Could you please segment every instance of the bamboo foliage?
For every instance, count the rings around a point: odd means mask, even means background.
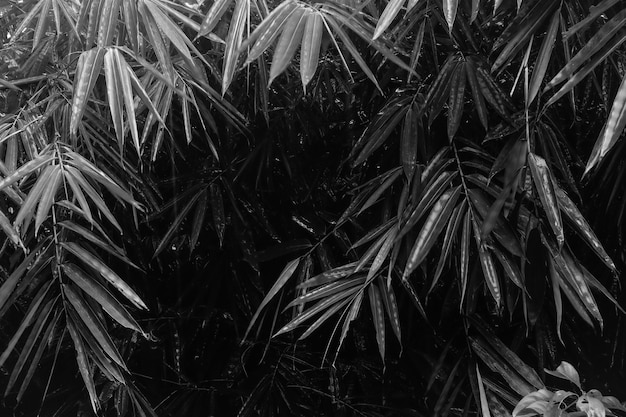
[[[135,382],[133,348],[158,341],[151,333],[169,325],[172,348],[160,365],[182,390],[169,396],[173,405],[202,384],[185,374],[185,355],[201,360],[191,341],[180,341],[176,320],[198,316],[209,303],[217,310],[216,279],[228,286],[237,343],[255,347],[265,334],[269,339],[261,358],[277,346],[312,343],[312,334],[324,334],[320,357],[332,359],[331,386],[338,385],[334,366],[354,335],[370,334],[376,360],[391,367],[390,352],[414,352],[412,328],[428,329],[437,347],[421,354],[432,368],[424,399],[435,415],[449,415],[454,408],[501,416],[522,397],[543,401],[545,386],[526,358],[539,365],[569,337],[575,319],[600,332],[612,326],[606,304],[622,311],[618,295],[607,287],[623,263],[623,134],[626,123],[624,53],[626,6],[617,0],[514,1],[394,0],[380,2],[225,0],[190,2],[163,0],[27,0],[0,6],[2,40],[0,91],[0,227],[6,238],[1,249],[0,318],[19,316],[0,355],[0,365],[8,369],[5,393],[21,401],[37,376],[38,365],[71,349],[74,375],[84,383],[86,403],[94,413],[125,415],[131,405],[137,416],[156,413]],[[239,415],[312,413],[316,404],[291,408],[285,392],[301,387],[298,397],[308,402],[306,375],[279,354],[273,376],[261,375],[237,405]],[[175,303],[153,289],[146,279],[158,273],[180,293]],[[188,311],[185,306],[184,273],[199,291]],[[523,329],[515,344],[494,330],[505,326]],[[187,266],[210,272],[211,280],[199,281]],[[594,217],[590,209],[599,206],[609,215]],[[519,346],[534,342],[533,356]],[[340,399],[333,390],[331,403],[339,409]]]

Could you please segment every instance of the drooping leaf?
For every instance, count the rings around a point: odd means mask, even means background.
[[[55,196],[62,178],[61,169],[57,167],[50,174],[50,181],[46,185],[46,187],[41,196],[37,209],[35,221],[35,235],[37,235],[39,228],[48,215],[52,206],[55,202]]]
[[[136,331],[142,334],[142,330],[136,321],[124,307],[111,295],[109,291],[96,280],[89,276],[77,266],[72,264],[63,264],[62,269],[66,275],[79,287],[100,304],[107,313],[120,324],[125,327]]]
[[[542,81],[543,81],[550,61],[559,23],[559,11],[554,13],[538,54],[538,58],[534,67],[528,90],[528,99],[527,106],[531,105],[540,89]]]
[[[74,242],[64,242],[61,245],[88,266],[98,273],[111,284],[130,301],[136,306],[141,309],[147,310],[148,309],[146,305],[130,286],[123,280],[111,269],[98,258],[89,251]]]
[[[458,0],[443,0],[443,9],[449,32],[452,32],[452,30],[456,17],[458,5]]]
[[[75,135],[78,130],[78,126],[81,120],[91,93],[101,70],[106,50],[99,47],[97,47],[81,53],[78,61],[74,83],[74,90],[72,98],[72,107],[70,125],[70,134]]]
[[[251,320],[249,325],[244,335],[243,339],[246,339],[248,334],[265,306],[276,296],[281,289],[292,276],[300,263],[301,258],[296,258],[288,263],[283,270],[274,284],[267,293],[265,297],[257,309]]]
[[[393,331],[400,345],[402,345],[401,332],[400,320],[399,311],[394,290],[391,286],[388,287],[381,277],[379,284],[380,294],[387,313],[387,317],[389,318],[391,325]]]
[[[353,286],[347,290],[338,293],[327,298],[321,300],[310,308],[305,310],[284,326],[275,334],[272,336],[275,337],[293,330],[306,321],[318,314],[329,310],[339,303],[343,304],[349,302],[354,295],[363,288],[359,286]]]
[[[113,342],[109,334],[104,328],[98,317],[91,308],[79,294],[74,291],[70,285],[63,284],[63,291],[64,295],[74,309],[78,316],[96,340],[98,344],[108,357],[121,367],[125,369],[125,364]]]
[[[48,299],[46,304],[43,304],[50,289],[51,284],[42,286],[33,298],[27,311],[21,323],[7,344],[6,347],[0,356],[0,367],[4,364],[13,350],[14,350],[26,329],[32,325],[36,318],[40,316],[46,312],[48,308],[47,304],[50,302]]]
[[[626,8],[616,14],[598,30],[590,40],[585,45],[546,86],[546,90],[552,88],[572,76],[577,69],[586,61],[601,49],[626,23]]]
[[[119,9],[120,3],[124,0],[103,0],[102,3],[99,19],[99,23],[97,41],[97,46],[103,48],[109,46],[112,41],[118,21]]]
[[[239,50],[242,43],[243,35],[245,28],[246,22],[249,16],[250,4],[250,0],[236,0],[232,18],[231,17],[229,30],[226,42],[223,64],[222,94],[224,94],[228,89],[233,79],[239,55]]]
[[[448,109],[448,117],[447,132],[451,143],[460,125],[463,114],[463,110],[465,98],[465,90],[466,78],[465,63],[460,64],[458,69],[455,73],[450,90]],[[452,2],[457,0],[448,0]]]
[[[368,286],[368,293],[370,306],[372,314],[379,352],[382,361],[385,362],[385,314],[383,308],[383,303],[380,294],[376,285],[372,284]]]
[[[260,57],[262,53],[266,51],[283,30],[285,24],[295,11],[302,7],[295,1],[285,1],[275,8],[261,23],[247,39],[243,42],[240,48],[242,49],[250,47],[245,64],[247,65],[256,60]]]
[[[612,105],[609,117],[604,126],[595,144],[586,166],[584,174],[585,176],[592,170],[594,166],[598,165],[617,141],[622,134],[626,125],[626,76],[624,76],[618,90]],[[626,16],[626,8],[624,11]]]
[[[480,405],[481,411],[481,415],[484,417],[491,417],[490,409],[488,401],[486,396],[482,378],[479,369],[478,364],[476,364],[476,369],[477,385],[480,393],[479,398]]]
[[[529,163],[534,183],[539,195],[542,205],[555,236],[556,236],[558,245],[562,246],[564,242],[564,234],[560,210],[554,186],[555,182],[545,159],[530,152],[529,157]]]
[[[307,86],[315,74],[318,64],[322,39],[324,33],[324,29],[322,21],[322,17],[319,12],[315,11],[307,15],[301,47],[300,62],[300,70],[303,89]]]
[[[410,275],[425,258],[434,244],[450,216],[460,194],[461,188],[460,186],[445,192],[439,199],[431,211],[417,237],[412,249],[403,273],[404,280]]]
[[[206,35],[213,31],[213,30],[218,24],[232,2],[232,0],[216,0],[211,6],[207,13],[204,17],[197,35],[197,37],[201,37]]]
[[[493,350],[489,348],[486,344],[479,339],[470,337],[470,343],[473,351],[490,369],[504,378],[511,388],[521,395],[526,395],[533,391],[533,386],[519,376],[504,360],[497,356]]]
[[[385,31],[391,24],[400,11],[402,7],[405,3],[405,0],[390,0],[385,7],[385,9],[379,18],[377,22],[373,37],[374,40],[381,36]]]
[[[285,309],[298,305],[307,303],[324,298],[328,298],[334,295],[350,289],[356,286],[362,286],[366,281],[363,276],[358,276],[356,277],[339,281],[332,282],[319,287],[295,299],[288,304]]]
[[[79,371],[87,389],[93,411],[97,414],[100,407],[99,399],[96,390],[91,369],[87,357],[84,345],[77,332],[71,323],[67,323],[67,327],[73,341]]]
[[[32,327],[22,347],[18,358],[14,366],[6,386],[4,395],[7,396],[13,387],[17,380],[38,339],[52,311],[57,300],[56,298],[47,301],[35,319]]]
[[[555,189],[560,209],[566,217],[571,223],[575,230],[598,256],[611,270],[616,271],[616,265],[607,253],[601,243],[583,215],[579,210],[575,204],[569,197],[565,191],[556,184]]]

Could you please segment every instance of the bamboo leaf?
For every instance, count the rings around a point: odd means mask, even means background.
[[[138,308],[146,310],[148,309],[145,304],[132,288],[98,258],[75,242],[64,242],[60,245],[73,254],[88,266],[97,272],[121,293]]]
[[[398,341],[398,342],[402,347],[401,330],[399,311],[394,291],[392,287],[387,285],[382,278],[379,281],[379,285],[380,293],[387,315],[391,324],[392,329]]]
[[[403,279],[407,278],[425,258],[436,241],[444,226],[450,220],[450,216],[462,189],[459,186],[443,193],[431,211],[417,237],[409,256],[403,275]]]
[[[563,314],[563,305],[561,293],[560,277],[555,267],[553,260],[549,258],[549,271],[552,285],[553,295],[556,313],[556,329],[559,340],[563,343],[561,331],[562,320]]]
[[[540,389],[546,387],[534,369],[521,360],[519,356],[512,351],[501,339],[496,336],[490,327],[488,327],[478,320],[473,320],[472,323],[480,332],[484,337],[484,339],[514,370],[536,389]],[[480,343],[480,338],[476,340]]]
[[[240,51],[252,45],[249,51],[245,64],[247,65],[256,60],[267,50],[282,31],[285,24],[296,10],[298,10],[302,7],[294,1],[284,1],[277,7],[265,18],[248,38],[241,44]]]
[[[624,76],[618,90],[612,105],[609,117],[604,126],[595,144],[588,161],[583,175],[587,175],[592,170],[594,166],[598,165],[601,161],[615,144],[621,136],[626,126],[626,76]],[[626,15],[626,9],[624,11]]]
[[[111,44],[113,37],[117,25],[120,3],[123,0],[104,0],[99,18],[99,22],[97,44],[101,48],[109,46]]]
[[[122,96],[124,100],[124,105],[126,112],[126,122],[129,127],[135,148],[139,156],[141,153],[140,148],[139,137],[136,120],[135,108],[132,84],[130,76],[133,71],[123,57],[118,49],[110,49],[105,56],[105,75],[106,73],[107,57],[111,61],[110,65],[115,73],[117,79],[118,85],[121,89]]]
[[[578,266],[578,262],[573,257],[566,248],[559,250],[550,239],[542,234],[542,240],[549,251],[558,272],[562,279],[560,286],[570,301],[572,305],[583,319],[593,326],[592,322],[588,315],[590,313],[597,321],[602,329],[603,325],[603,320],[596,302],[591,293],[586,277]]]
[[[424,192],[418,196],[413,196],[414,201],[418,201],[417,205],[410,215],[398,236],[398,240],[412,230],[415,225],[432,205],[441,198],[442,194],[448,189],[458,173],[457,171],[451,172],[445,171],[429,182],[424,188]]]
[[[128,38],[132,47],[132,50],[137,53],[139,48],[139,31],[138,18],[137,3],[134,1],[129,2],[127,1],[122,1],[123,12],[123,16]]]
[[[69,220],[65,220],[56,224],[75,233],[82,238],[96,245],[110,254],[125,262],[127,264],[140,271],[140,268],[132,262],[125,254],[123,249],[115,244],[107,238],[106,242],[95,234],[95,233]]]
[[[564,242],[564,234],[561,216],[554,186],[555,182],[545,160],[531,152],[529,155],[529,163],[532,175],[533,181],[537,190],[544,210],[546,214],[551,227],[557,239],[558,246],[562,246]]]
[[[547,85],[545,89],[550,89],[571,77],[578,68],[596,53],[626,25],[626,9],[622,9],[600,28],[581,50],[567,63]]]
[[[556,10],[549,24],[548,29],[541,45],[529,85],[527,107],[534,101],[544,79],[552,53],[559,23],[560,12]]]
[[[1,210],[0,212],[0,227],[7,236],[15,246],[22,248],[26,253],[26,249],[17,231],[6,216]]]
[[[463,113],[465,93],[466,77],[465,63],[463,62],[458,65],[453,77],[449,98],[448,109],[448,114],[447,133],[451,143],[460,125]],[[454,1],[456,4],[456,0],[447,0],[450,1]]]
[[[101,322],[91,308],[69,285],[63,284],[63,293],[76,312],[78,316],[83,322],[96,340],[98,344],[107,355],[111,359],[126,371],[126,367],[121,357],[108,333],[103,327]]]
[[[315,11],[308,14],[307,17],[302,41],[300,59],[300,71],[303,88],[306,89],[306,87],[313,77],[317,68],[319,59],[321,43],[324,32],[322,17],[319,12]]]
[[[494,372],[502,376],[503,378],[514,391],[521,395],[526,395],[534,390],[534,387],[523,379],[506,363],[500,358],[487,346],[478,339],[470,336],[470,344],[474,353]]]
[[[37,313],[39,318],[44,313],[48,307],[46,303],[40,310],[40,307],[45,299],[51,286],[51,282],[46,285],[42,286],[30,302],[30,304],[24,318],[8,343],[6,347],[0,356],[0,367],[4,364],[24,333],[26,329],[32,325]],[[48,300],[49,305],[52,300]]]
[[[249,325],[243,338],[245,340],[255,322],[263,309],[278,293],[292,276],[299,265],[301,258],[296,258],[288,263],[283,270],[274,284],[267,293],[265,297],[257,309],[251,320]]]
[[[369,301],[373,319],[377,342],[379,350],[379,353],[384,365],[385,359],[385,314],[383,308],[383,303],[380,294],[376,285],[373,284],[368,286],[368,291]]]
[[[598,4],[590,7],[589,11],[590,13],[582,20],[573,25],[566,30],[562,35],[565,39],[569,38],[583,29],[597,18],[608,9],[610,8],[621,0],[603,0]]]
[[[35,207],[40,201],[45,190],[46,190],[52,179],[53,173],[59,169],[58,165],[48,165],[37,179],[36,183],[30,191],[24,203],[21,207],[14,221],[15,228],[22,228],[24,220],[32,218],[35,213]],[[30,222],[26,221],[26,228]]]
[[[307,329],[298,339],[299,341],[305,339],[309,336],[323,324],[332,316],[347,305],[351,299],[347,298],[342,301],[336,303],[331,307],[326,310],[314,323],[310,325]]]
[[[484,276],[489,290],[493,297],[496,302],[497,306],[500,307],[502,302],[502,297],[500,285],[497,273],[493,259],[491,255],[483,245],[479,245],[479,257]]]
[[[97,47],[81,53],[79,58],[76,70],[76,74],[74,80],[74,90],[72,98],[72,104],[70,124],[70,134],[75,136],[78,129],[79,124],[83,116],[89,97],[101,70],[102,64],[104,59],[105,49]]]
[[[483,217],[483,223],[480,229],[479,242],[483,242],[488,236],[486,232],[493,235],[509,252],[519,257],[524,257],[523,249],[517,236],[509,223],[500,212],[494,210],[494,205],[499,201],[497,200],[490,206],[484,193],[477,189],[469,189],[469,196],[473,206],[481,217]],[[490,225],[486,224],[488,221],[493,223]]]
[[[122,234],[122,229],[114,215],[110,211],[106,204],[100,195],[86,179],[80,171],[74,167],[68,165],[63,168],[72,174],[72,176],[76,181],[78,185],[89,197],[98,209],[116,228]]]
[[[275,49],[270,69],[268,84],[270,86],[274,79],[280,75],[289,65],[297,49],[300,45],[306,24],[307,18],[312,12],[304,8],[299,8],[294,11],[284,25],[282,32]]]
[[[204,18],[201,24],[200,28],[198,32],[197,37],[201,37],[206,35],[213,31],[213,30],[218,24],[223,16],[230,6],[233,0],[216,0],[211,6]]]
[[[55,165],[53,171],[49,174],[51,178],[48,182],[42,195],[38,205],[35,221],[35,236],[40,226],[46,218],[55,201],[55,196],[58,190],[59,185],[61,181],[61,170],[59,165]]]
[[[483,382],[478,366],[476,363],[476,370],[477,384],[479,391],[479,400],[481,411],[482,417],[491,417],[490,409],[489,404],[487,399]]]
[[[144,3],[154,19],[160,30],[171,43],[178,52],[180,53],[192,70],[197,71],[195,64],[190,51],[187,45],[189,41],[182,30],[171,18],[166,15],[156,3],[151,0],[144,0]]]
[[[199,237],[204,225],[204,220],[208,207],[208,194],[206,189],[200,192],[198,202],[194,214],[192,224],[192,230],[190,238],[190,250],[194,249],[198,241]]]
[[[456,206],[447,225],[443,243],[439,259],[428,293],[428,296],[433,291],[438,282],[444,267],[450,258],[450,252],[454,238],[457,234],[458,230],[463,218],[465,217],[466,207],[466,200],[462,200],[460,204]]]
[[[387,28],[388,28],[400,11],[405,3],[405,0],[390,0],[387,4],[383,12],[379,18],[373,35],[372,39],[375,40],[382,35]]]
[[[97,415],[100,407],[98,395],[97,395],[92,375],[91,368],[88,361],[83,343],[74,327],[72,323],[68,321],[67,327],[73,342],[77,357],[77,362],[80,373],[88,392],[93,411]]]
[[[527,45],[528,41],[534,36],[538,29],[543,23],[560,4],[553,2],[538,2],[526,13],[519,14],[514,23],[508,26],[497,41],[493,44],[493,50],[498,50],[504,43],[504,47],[492,65],[491,72],[494,72],[505,65],[508,62],[523,48]]]
[[[518,266],[509,255],[506,255],[496,248],[492,248],[492,251],[502,266],[506,274],[517,287],[523,290],[525,288],[522,274]]]
[[[354,321],[358,315],[362,302],[364,295],[364,291],[359,291],[351,302],[351,305],[344,320],[341,333],[339,339],[338,346],[336,350],[338,352],[342,345],[346,337],[352,321]]]
[[[356,286],[363,285],[366,281],[365,277],[359,276],[360,277],[350,278],[350,279],[332,282],[317,288],[291,301],[285,308],[285,311],[291,307],[311,302],[319,299],[332,297],[334,295],[350,289]]]
[[[82,270],[74,264],[65,264],[60,266],[68,278],[69,278],[86,293],[99,303],[106,312],[116,321],[123,326],[132,330],[143,333],[139,325],[126,309],[113,297],[107,289],[94,279],[90,277]]]
[[[382,266],[392,248],[394,244],[398,229],[395,227],[390,229],[390,233],[386,235],[386,239],[382,243],[378,252],[374,258],[368,272],[367,279],[368,282],[375,276]]]
[[[72,172],[68,170],[64,170],[63,172],[65,180],[70,187],[72,191],[73,196],[77,201],[84,214],[84,216],[89,223],[93,224],[94,220],[88,203],[82,190],[78,184]]]
[[[391,171],[392,172],[370,196],[363,204],[359,210],[356,214],[358,217],[362,212],[366,210],[376,203],[383,194],[395,181],[402,173],[402,169],[396,168]]]
[[[201,194],[194,194],[172,222],[170,226],[155,250],[153,255],[153,259],[157,257],[167,246],[176,233],[180,233],[180,227],[187,215],[191,210],[198,199],[200,198]]]
[[[563,189],[556,184],[555,185],[555,190],[560,209],[573,226],[575,230],[584,240],[597,255],[612,271],[616,271],[616,265],[607,253],[585,218],[574,203]]]
[[[304,289],[314,286],[322,285],[327,283],[332,282],[350,275],[354,272],[356,265],[356,261],[348,264],[325,271],[324,272],[309,279],[298,285],[298,288]]]
[[[458,5],[458,0],[443,0],[443,9],[445,18],[448,25],[449,32],[452,32],[453,25],[456,18],[457,11]]]
[[[78,153],[70,151],[65,153],[71,159],[71,165],[73,165],[84,174],[101,184],[114,196],[122,203],[128,203],[135,207],[138,210],[143,211],[142,205],[137,202],[128,191],[124,189],[109,175],[104,172]],[[67,166],[68,170],[74,168],[73,166]]]
[[[123,370],[105,353],[97,339],[93,335],[84,322],[78,315],[74,309],[68,304],[66,307],[66,314],[83,341],[87,350],[86,351],[93,363],[98,366],[104,377],[110,381],[115,381],[121,384],[126,384],[125,378],[122,374]]]
[[[329,25],[332,26],[333,31],[340,39],[347,50],[368,78],[373,82],[377,89],[381,90],[380,86],[375,76],[361,55],[356,47],[342,28],[338,22],[336,22],[334,16],[330,15],[328,11],[326,11],[326,15],[323,20],[330,35],[331,32]],[[343,62],[346,67],[346,70],[349,70],[347,63],[334,37],[331,34],[331,38],[340,54]],[[348,23],[344,21],[343,23]]]
[[[54,158],[50,153],[42,151],[39,156],[23,165],[15,171],[0,180],[0,190],[3,190],[18,181],[29,176],[42,166],[50,162]]]
[[[608,57],[621,45],[626,41],[626,32],[613,38],[584,64],[577,72],[566,77],[567,81],[546,103],[544,107],[547,108],[553,104],[566,94],[572,91],[574,87],[596,69],[598,65]],[[549,90],[549,86],[546,86],[543,91]]]
[[[226,92],[232,81],[236,68],[237,62],[239,55],[239,50],[242,43],[243,34],[249,14],[250,4],[249,0],[236,0],[235,7],[231,20],[225,48],[222,73],[223,73],[222,86],[222,94]]]
[[[61,315],[59,310],[49,323],[41,338],[37,349],[30,360],[30,364],[25,375],[24,376],[16,398],[16,402],[20,402],[26,389],[30,383],[35,372],[40,365],[41,358],[46,347],[50,341],[50,338],[58,320]]]
[[[48,301],[39,313],[27,338],[23,345],[18,358],[13,368],[6,387],[4,395],[6,397],[13,387],[27,360],[45,324],[48,320],[49,315],[50,315],[57,300],[57,297]]]
[[[464,218],[460,244],[460,274],[459,272],[461,299],[459,307],[462,312],[464,299],[467,292],[467,287],[469,266],[470,248],[470,243],[471,223],[472,219],[471,210],[468,210]]]
[[[356,292],[360,291],[362,287],[355,286],[347,290],[340,292],[330,297],[321,300],[313,306],[297,316],[278,331],[273,337],[276,337],[280,335],[291,331],[298,327],[299,325],[323,311],[326,311],[337,303],[343,303],[343,301],[350,301],[349,297],[353,296]]]
[[[411,301],[418,311],[422,316],[426,320],[428,320],[425,310],[419,297],[415,289],[408,278],[401,278],[401,282]]]
[[[408,182],[413,176],[417,165],[418,142],[421,138],[419,132],[421,128],[417,110],[412,105],[407,111],[404,119],[401,137],[401,143],[400,147],[403,170]]]

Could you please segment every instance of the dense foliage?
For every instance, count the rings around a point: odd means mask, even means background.
[[[1,406],[15,415],[229,415],[368,416],[527,415],[561,411],[596,415],[600,407],[578,406],[578,400],[599,401],[595,391],[625,399],[625,346],[620,272],[626,259],[622,243],[626,225],[624,141],[620,140],[626,124],[626,4],[619,0],[475,0],[305,1],[227,0],[184,2],[177,0],[0,0],[0,226],[4,232],[0,255],[0,363],[5,399]],[[545,372],[582,386],[576,371],[573,362],[593,390],[556,398]],[[601,407],[623,413],[622,405],[612,399]]]

